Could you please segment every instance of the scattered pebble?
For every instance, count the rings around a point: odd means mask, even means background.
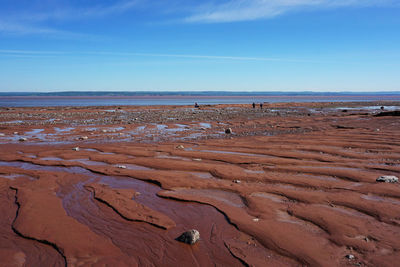
[[[202,159],[198,158],[193,158],[193,161],[202,161]]]
[[[27,141],[27,138],[22,137],[18,139],[20,140],[18,141],[22,142]]]
[[[351,260],[356,258],[355,257],[355,256],[351,254],[349,254],[345,256],[346,258]]]
[[[232,129],[231,128],[227,128],[226,130],[225,128],[225,133],[227,134],[231,134],[232,133]]]
[[[79,151],[79,147],[75,147],[71,149],[74,151]]]
[[[184,146],[183,145],[179,145],[175,147],[178,149],[184,149]]]
[[[239,180],[233,180],[234,183],[240,184],[242,182]]]
[[[6,135],[4,133],[0,133],[1,138],[2,137]]]
[[[398,177],[394,176],[381,176],[375,180],[378,182],[393,183],[398,183],[398,179],[399,181]]]
[[[260,219],[258,218],[253,218],[252,220],[255,222],[259,222]]]
[[[124,165],[118,165],[117,167],[122,169],[126,169],[127,167]]]
[[[77,139],[79,140],[86,140],[89,138],[86,136],[82,136]]]
[[[193,229],[188,231],[187,231],[183,233],[178,237],[175,239],[178,241],[193,245],[194,244],[200,239],[200,234],[198,230]]]

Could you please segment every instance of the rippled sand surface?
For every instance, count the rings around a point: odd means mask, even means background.
[[[80,108],[20,108],[1,110],[0,123],[0,266],[243,266],[395,266],[400,259],[400,183],[376,183],[377,178],[383,175],[400,176],[400,121],[398,116],[375,117],[382,103],[349,104],[333,103],[281,104],[265,104],[263,110],[241,105],[228,106],[224,105],[195,108],[187,107],[121,107],[105,111],[102,107]],[[201,239],[193,246],[174,240],[187,229],[199,229]],[[232,134],[225,134],[225,128],[232,128]],[[390,103],[391,108],[397,108],[399,103]]]

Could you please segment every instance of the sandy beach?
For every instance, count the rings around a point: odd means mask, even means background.
[[[399,102],[334,102],[316,103],[267,103],[254,109],[249,105],[207,105],[196,108],[189,106],[151,106],[0,108],[0,240],[0,266],[332,266],[395,266],[400,259],[400,184],[376,182],[380,176],[400,176],[400,121],[398,116]],[[192,245],[176,241],[179,234],[191,229],[200,231],[200,240]]]

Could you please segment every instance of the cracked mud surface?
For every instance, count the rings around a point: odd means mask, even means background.
[[[241,106],[212,106],[186,113],[188,108],[170,107],[159,114],[142,107],[126,111],[142,117],[132,122],[123,117],[115,124],[113,120],[92,121],[90,127],[96,128],[91,135],[85,120],[98,116],[99,108],[89,108],[81,121],[76,114],[64,117],[54,124],[46,122],[39,125],[29,122],[23,114],[29,114],[39,121],[54,113],[63,116],[64,110],[22,108],[2,112],[2,118],[23,122],[1,124],[0,149],[0,266],[99,266],[108,264],[117,266],[244,266],[394,266],[400,259],[400,184],[376,183],[376,178],[382,175],[400,176],[400,121],[396,116],[375,117],[376,112],[357,106],[346,113],[329,103],[290,104],[268,105],[263,111]],[[187,229],[199,229],[201,240],[192,246],[178,242],[174,239]],[[220,133],[226,127],[232,128],[232,136]],[[19,142],[15,136],[29,136],[27,141]],[[163,119],[176,116],[180,121]],[[86,134],[88,139],[75,140]],[[71,108],[82,115],[82,109]],[[355,259],[346,259],[351,254]]]

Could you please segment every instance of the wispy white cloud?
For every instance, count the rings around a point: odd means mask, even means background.
[[[20,19],[32,21],[62,20],[66,20],[87,19],[95,17],[102,17],[115,14],[123,13],[132,9],[139,6],[144,0],[127,0],[125,1],[121,1],[111,5],[95,5],[84,7],[76,7],[72,6],[68,7],[62,6],[43,12],[30,13],[26,14],[22,14]]]
[[[316,9],[327,9],[343,7],[357,7],[380,6],[400,6],[400,0],[229,0],[222,3],[205,5],[196,9],[193,14],[185,18],[184,21],[189,22],[209,23],[245,21],[270,18],[290,12],[294,11]]]
[[[100,39],[100,37],[95,35],[82,33],[63,30],[53,28],[43,25],[32,24],[26,23],[13,22],[3,21],[0,20],[0,34],[3,34],[13,36],[36,35],[46,36],[50,36],[54,38],[63,39]]]
[[[64,38],[72,38],[88,36],[87,34],[72,32],[58,29],[53,26],[53,21],[64,21],[84,19],[90,19],[96,17],[103,17],[115,14],[123,13],[139,5],[144,0],[124,0],[111,5],[93,5],[84,7],[66,6],[61,5],[44,10],[46,11],[36,10],[31,10],[28,8],[20,10],[15,10],[9,13],[2,13],[0,10],[0,33],[19,35],[49,35]]]
[[[140,53],[130,52],[118,52],[96,51],[49,51],[27,50],[0,49],[0,56],[4,55],[9,56],[24,56],[39,57],[46,56],[44,57],[53,56],[97,56],[126,57],[145,57],[168,58],[179,58],[194,59],[217,60],[246,61],[250,61],[291,62],[299,62],[318,63],[318,62],[305,59],[276,58],[272,57],[258,57],[236,56],[205,55],[183,54]]]

